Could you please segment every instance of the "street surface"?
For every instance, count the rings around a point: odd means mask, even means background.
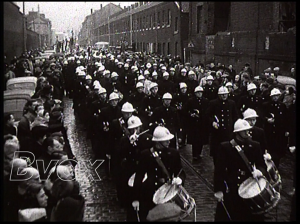
[[[98,178],[94,169],[97,167],[88,166],[84,172],[77,165],[76,170],[76,178],[80,184],[81,194],[86,198],[86,206],[85,210],[84,221],[89,222],[112,222],[116,221],[119,222],[126,221],[126,211],[120,207],[116,198],[116,192],[114,183],[110,180],[94,181]],[[213,171],[214,169],[212,159],[209,155],[209,146],[205,145],[203,151],[203,158],[195,162],[192,161],[191,146],[188,145],[180,149],[181,156],[183,157],[182,164],[187,176],[184,186],[190,196],[194,198],[196,203],[196,221],[203,222],[214,222],[215,209],[217,204],[212,188],[213,184]],[[70,144],[74,154],[79,161],[88,160],[94,161],[94,154],[91,148],[90,140],[86,140],[86,132],[83,124],[79,122],[73,112],[72,105],[72,100],[66,97],[64,100],[64,105],[65,125],[68,129],[67,131]],[[265,222],[288,222],[291,209],[291,196],[287,194],[292,190],[293,176],[293,168],[295,164],[295,156],[288,152],[287,153],[278,169],[282,178],[282,184],[281,199],[276,207],[266,214]],[[194,212],[191,212],[190,216],[182,221],[194,221]],[[97,171],[100,177],[104,177],[104,170],[100,166]]]

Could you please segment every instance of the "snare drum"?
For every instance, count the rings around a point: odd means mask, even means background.
[[[153,198],[153,202],[158,205],[148,212],[147,221],[177,221],[182,220],[191,214],[191,212],[195,209],[196,205],[194,199],[190,197],[186,190],[180,185],[178,186],[173,184],[166,183],[160,187],[155,193]]]
[[[270,161],[265,161],[266,164],[268,168],[267,169],[268,177],[270,184],[277,190],[275,191],[280,191],[282,183],[281,181],[281,177],[277,168],[272,160],[268,160]]]
[[[240,186],[238,190],[238,193],[240,197],[244,199],[244,200],[249,206],[252,211],[253,214],[261,214],[265,213],[269,211],[273,208],[277,206],[277,204],[280,199],[280,193],[277,192],[268,181],[265,177],[259,177],[257,182],[253,177],[250,177],[244,181]]]

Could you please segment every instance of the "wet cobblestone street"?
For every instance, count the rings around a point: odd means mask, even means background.
[[[89,222],[103,222],[107,221],[111,222],[115,221],[119,222],[126,221],[126,211],[121,207],[116,199],[116,192],[114,183],[109,180],[95,180],[98,178],[93,166],[86,166],[87,170],[80,169],[81,165],[76,165],[76,178],[80,184],[81,194],[86,198],[86,207],[84,217],[84,221]],[[189,145],[180,149],[181,156],[193,166],[193,171],[187,163],[183,163],[183,167],[186,172],[187,176],[184,186],[190,196],[194,198],[196,202],[196,221],[203,222],[213,222],[217,202],[213,195],[213,191],[211,190],[212,184],[209,186],[196,175],[195,170],[209,183],[213,183],[213,166],[212,159],[209,155],[209,147],[205,146],[203,150],[203,158],[196,162],[192,162],[191,146]],[[77,120],[72,108],[72,100],[65,97],[64,102],[65,126],[68,128],[67,133],[72,150],[78,161],[89,160],[94,163],[94,154],[91,148],[90,140],[86,140],[86,134],[85,127]],[[293,157],[290,153],[282,160],[282,165],[278,168],[282,177],[283,187],[282,191],[284,191],[278,204],[277,209],[272,209],[266,216],[266,221],[271,222],[275,221],[282,222],[289,221],[291,198],[287,193],[292,190],[292,173],[294,164]],[[101,166],[96,171],[102,179],[105,175],[104,170]],[[182,221],[193,221],[194,213]]]

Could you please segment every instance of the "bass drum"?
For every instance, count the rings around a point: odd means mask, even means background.
[[[259,176],[258,181],[252,177],[251,177],[247,179],[239,186],[238,193],[240,197],[244,199],[245,203],[247,203],[251,210],[253,214],[261,214],[269,212],[272,208],[276,207],[280,199],[280,193],[275,190],[265,177],[260,177]]]

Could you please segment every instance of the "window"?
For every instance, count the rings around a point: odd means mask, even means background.
[[[197,6],[197,19],[196,23],[197,29],[197,33],[201,32],[200,31],[201,20],[202,12],[202,6]]]
[[[163,55],[165,55],[165,45],[167,44],[163,43],[162,52]]]
[[[178,17],[175,17],[175,24],[174,31],[177,32],[178,32]]]
[[[150,15],[150,28],[154,27],[153,26],[153,15]]]
[[[163,10],[162,13],[162,26],[165,26],[165,10]]]
[[[156,25],[156,14],[154,12],[153,17],[153,27],[156,27],[157,23]]]
[[[175,42],[175,56],[179,55],[178,54],[178,42]]]
[[[161,43],[158,43],[158,47],[157,52],[159,54],[161,54],[161,49],[162,51],[161,47]]]
[[[168,42],[167,45],[167,53],[169,56],[170,52],[170,42]]]
[[[168,9],[168,16],[167,25],[170,25],[171,23],[171,11],[172,10]]]
[[[161,25],[160,16],[160,12],[158,12],[157,15],[157,26],[159,27]]]

